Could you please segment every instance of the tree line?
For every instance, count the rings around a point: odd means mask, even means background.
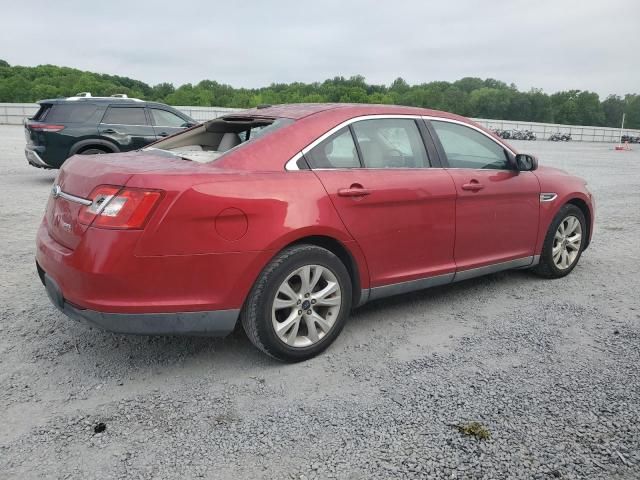
[[[105,96],[125,92],[128,96],[175,105],[248,108],[261,104],[326,102],[370,103],[408,105],[447,111],[470,117],[581,125],[620,127],[623,111],[626,115],[625,127],[640,128],[640,94],[628,94],[624,96],[611,95],[602,101],[594,91],[569,90],[548,94],[539,89],[521,91],[514,85],[497,80],[468,77],[452,82],[440,81],[410,85],[399,77],[388,86],[368,84],[363,76],[337,77],[314,83],[276,83],[260,88],[237,88],[211,80],[204,80],[196,84],[187,83],[176,88],[170,83],[161,83],[153,86],[127,77],[89,72],[66,67],[43,65],[34,67],[12,66],[0,59],[0,102],[31,103],[41,99],[71,96],[79,92],[88,91],[95,96]]]

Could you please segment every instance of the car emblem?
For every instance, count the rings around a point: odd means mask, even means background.
[[[62,190],[60,186],[56,184],[52,187],[51,193],[54,199],[60,197]]]

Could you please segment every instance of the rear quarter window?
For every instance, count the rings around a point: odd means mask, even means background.
[[[91,104],[53,104],[44,114],[41,118],[34,118],[37,120],[45,120],[50,123],[81,123],[90,119],[92,115],[96,112],[98,106]]]
[[[38,111],[37,112],[32,118],[32,120],[39,121],[43,121],[51,108],[52,104],[41,104]]]

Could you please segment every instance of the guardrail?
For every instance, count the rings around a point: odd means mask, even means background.
[[[578,126],[557,124],[517,121],[485,119],[472,119],[490,129],[510,130],[514,129],[521,130],[530,130],[534,132],[539,140],[547,140],[553,133],[570,133],[573,141],[602,142],[615,143],[619,142],[621,133],[620,129],[615,128],[591,126]],[[33,116],[38,111],[38,104],[0,103],[0,124],[13,124],[18,125],[22,124],[24,118]],[[221,116],[230,112],[238,111],[242,109],[219,107],[177,106],[175,107],[197,121],[203,121]],[[640,130],[623,129],[622,134],[636,137],[640,135]]]
[[[617,128],[590,126],[579,126],[531,122],[485,119],[473,119],[477,122],[489,129],[510,130],[529,130],[535,133],[538,140],[548,140],[551,135],[555,133],[566,134],[571,134],[571,141],[601,142],[616,143],[620,141],[621,130]],[[622,135],[640,136],[640,130],[622,129]]]

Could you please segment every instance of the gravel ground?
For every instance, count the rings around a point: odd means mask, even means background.
[[[55,174],[27,166],[22,151],[24,141],[21,127],[1,126],[0,131],[0,357],[0,478],[167,478],[493,478],[578,478],[637,479],[640,475],[640,302],[638,292],[640,281],[640,151],[614,152],[611,145],[543,142],[518,143],[516,147],[539,155],[541,163],[560,167],[587,178],[598,200],[597,225],[593,243],[569,278],[554,281],[542,280],[525,271],[508,272],[372,303],[357,311],[335,344],[322,356],[298,365],[281,365],[257,352],[240,332],[225,339],[128,337],[101,332],[70,321],[51,306],[34,270],[34,236]],[[457,427],[472,422],[491,438],[464,435]]]

